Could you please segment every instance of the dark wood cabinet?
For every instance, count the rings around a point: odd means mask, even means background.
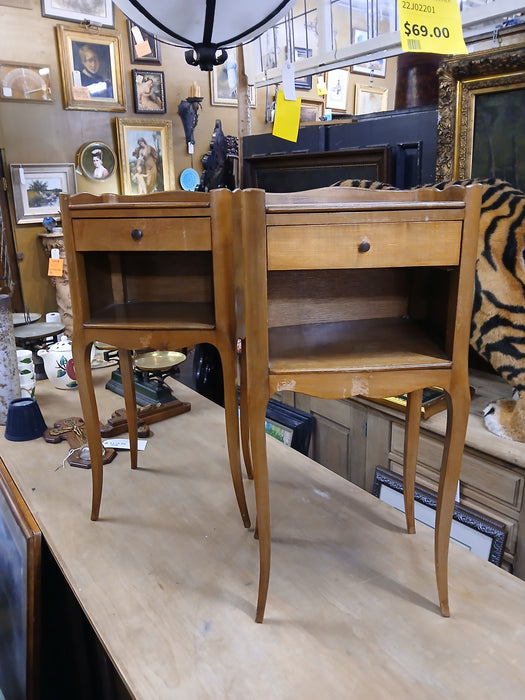
[[[300,127],[297,142],[292,142],[267,134],[250,135],[243,139],[244,187],[260,187],[269,191],[294,191],[332,185],[336,181],[352,178],[384,181],[403,189],[434,182],[435,176],[438,115],[436,107],[403,109],[366,115],[347,120],[318,123]]]

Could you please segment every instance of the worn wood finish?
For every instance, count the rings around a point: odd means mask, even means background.
[[[92,520],[99,518],[103,482],[102,455],[98,414],[90,364],[90,351],[93,342],[98,341],[118,348],[126,413],[136,419],[129,422],[131,468],[136,469],[138,459],[135,390],[133,379],[132,351],[141,349],[174,350],[199,343],[210,343],[216,346],[221,357],[224,378],[226,429],[232,479],[244,527],[250,524],[241,473],[236,382],[236,346],[234,308],[231,193],[223,190],[207,193],[165,192],[141,197],[110,195],[92,195],[62,196],[61,203],[65,246],[68,261],[73,312],[73,351],[92,464]]]
[[[177,398],[191,403],[193,410],[157,424],[144,452],[140,452],[138,469],[131,473],[125,451],[104,469],[104,507],[98,522],[89,521],[90,471],[61,465],[68,447],[39,439],[24,443],[7,442],[0,427],[0,455],[43,534],[47,545],[131,694],[137,700],[261,700],[333,699],[343,700],[504,698],[522,700],[525,683],[525,583],[450,542],[450,595],[456,613],[444,620],[434,600],[433,531],[421,524],[416,538],[404,534],[404,514],[269,436],[267,446],[272,498],[273,537],[271,597],[264,625],[254,625],[252,612],[257,578],[257,548],[252,531],[239,527],[236,503],[229,476],[223,409],[177,382],[169,381]],[[37,382],[37,400],[47,424],[64,415],[80,415],[79,392],[63,392],[45,380]],[[103,389],[111,370],[94,371],[98,407],[105,421],[122,404],[122,397]],[[253,486],[247,483],[248,506],[253,509]]]
[[[258,189],[235,192],[237,246],[241,259],[236,263],[239,330],[245,337],[243,360],[247,386],[241,389],[241,413],[248,413],[240,428],[246,432],[243,445],[248,444],[255,483],[260,559],[260,579],[256,621],[262,622],[267,598],[270,568],[270,510],[264,422],[267,401],[274,392],[288,390],[324,398],[348,398],[359,395],[378,398],[408,392],[409,404],[404,470],[406,500],[413,498],[422,389],[427,386],[440,385],[448,394],[448,419],[439,490],[435,550],[435,567],[441,613],[449,616],[447,573],[449,534],[470,402],[467,361],[481,192],[479,187],[452,188],[446,192],[430,191],[374,191],[339,187],[287,194],[266,194]],[[289,294],[280,303],[279,292],[287,289],[281,279],[288,269],[295,280],[298,270],[308,270],[312,281],[319,270],[317,283],[299,285],[291,296],[306,308],[316,304],[316,291],[326,288],[327,274],[336,270],[329,293],[328,316],[321,322],[317,312],[309,324],[302,315],[299,324],[284,325],[278,315],[281,309],[290,317]],[[429,293],[417,284],[420,268],[439,268],[447,266],[448,304],[444,328],[433,328],[432,305],[421,302]],[[363,287],[363,307],[359,306],[359,283],[363,270],[387,269],[393,289]],[[392,314],[379,319],[374,312],[366,319],[363,310],[373,309],[372,299]],[[401,315],[394,311],[400,288],[406,290],[406,311]],[[412,507],[407,508],[407,531],[415,531]],[[354,284],[336,284],[358,273]],[[338,273],[344,268],[346,278]]]

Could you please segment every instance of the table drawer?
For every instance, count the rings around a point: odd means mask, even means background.
[[[164,218],[122,218],[100,219],[73,219],[73,228],[76,251],[152,251],[193,250],[202,251],[211,249],[211,225],[209,217],[168,217]],[[135,232],[135,239],[131,232]]]
[[[459,264],[462,229],[462,223],[457,221],[420,221],[415,231],[413,222],[395,221],[396,222],[326,225],[321,224],[273,226],[267,228],[267,240],[268,269],[273,270],[405,267],[416,266],[454,266]]]

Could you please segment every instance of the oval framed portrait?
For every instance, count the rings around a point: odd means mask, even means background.
[[[95,181],[101,181],[105,180],[113,174],[116,166],[116,157],[114,152],[107,144],[100,142],[91,142],[82,146],[78,153],[78,164],[83,175],[88,178]]]

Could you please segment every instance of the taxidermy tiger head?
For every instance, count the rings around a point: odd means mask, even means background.
[[[466,186],[475,182],[483,185],[474,298],[470,342],[471,347],[490,364],[493,369],[513,387],[513,400],[501,399],[488,404],[484,413],[486,427],[497,435],[525,443],[525,193],[517,189],[507,182],[495,179],[465,179],[424,186],[441,189],[457,184]],[[377,189],[395,189],[390,185],[372,181],[348,180],[337,184],[344,186]]]
[[[522,395],[520,400],[519,394],[515,391],[512,399],[502,399],[488,404],[484,411],[484,419],[486,427],[492,432],[500,436],[521,442],[525,442],[524,434],[525,418],[525,396]]]

